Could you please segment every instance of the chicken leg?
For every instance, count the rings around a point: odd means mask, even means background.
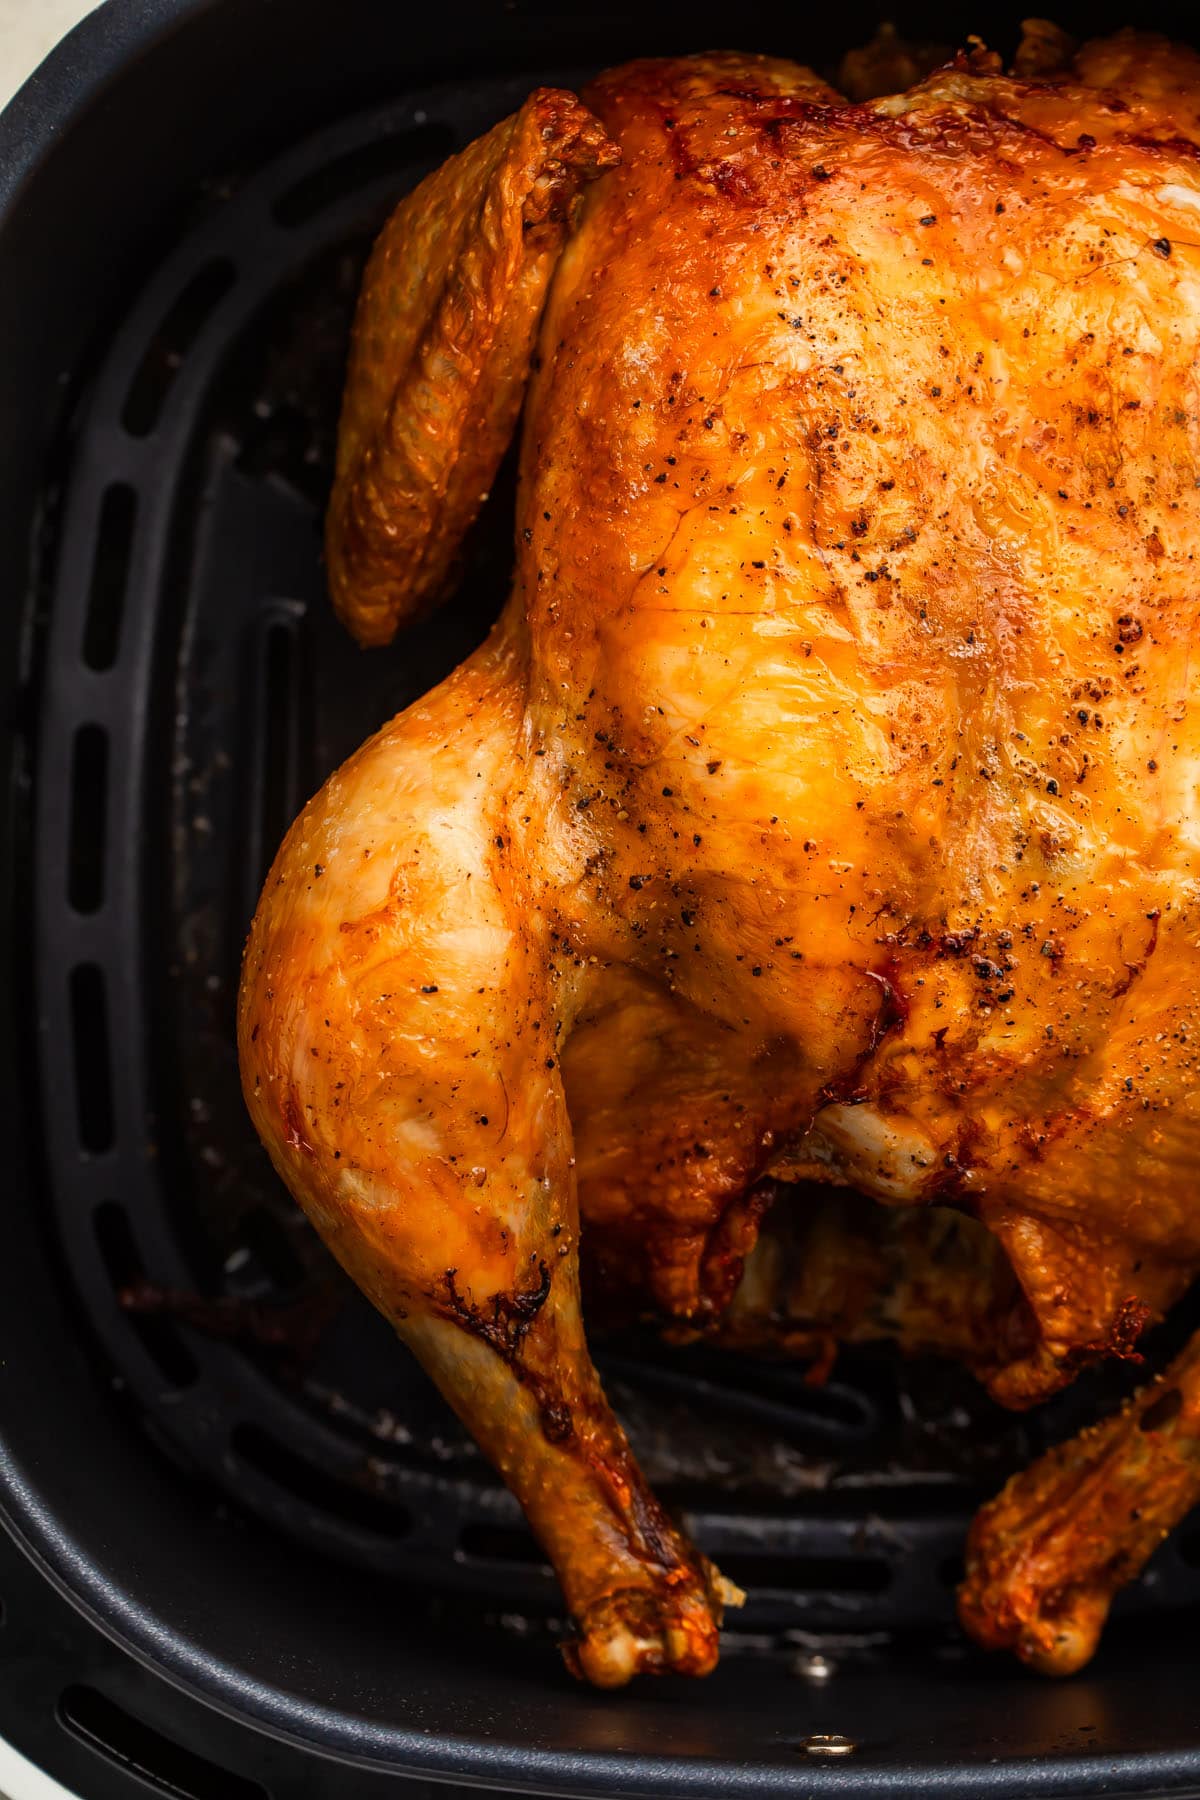
[[[570,993],[552,998],[548,930],[511,842],[509,792],[522,786],[524,668],[512,611],[488,644],[436,691],[375,735],[326,785],[293,826],[270,873],[247,947],[240,1000],[239,1041],[247,1104],[278,1169],[340,1261],[415,1352],[517,1496],[557,1570],[578,1630],[567,1661],[599,1686],[620,1684],[641,1668],[706,1673],[715,1661],[722,1598],[735,1594],[674,1527],[645,1485],[603,1393],[584,1341],[579,1299],[576,1182],[555,1039]],[[444,568],[509,431],[552,258],[545,231],[560,244],[571,185],[611,155],[599,127],[570,96],[543,94],[425,185],[393,221],[364,294],[343,424],[343,471],[331,514],[330,561],[343,610],[365,642],[386,636]],[[423,274],[393,275],[408,259]]]
[[[642,1668],[704,1673],[715,1662],[722,1582],[668,1519],[644,1484],[587,1353],[579,1307],[577,1210],[570,1134],[555,1049],[546,942],[508,847],[503,795],[520,780],[520,672],[508,631],[504,630],[429,697],[376,734],[326,785],[293,826],[272,868],[246,951],[240,1006],[240,1043],[247,1103],[278,1170],[344,1267],[410,1345],[517,1496],[555,1566],[578,1630],[568,1661],[598,1685],[617,1685]]]
[[[968,1540],[965,1579],[959,1590],[959,1612],[965,1628],[986,1648],[1012,1648],[1022,1660],[1043,1673],[1067,1675],[1081,1668],[1093,1656],[1116,1592],[1138,1575],[1154,1550],[1200,1500],[1200,1335],[1196,1336],[1168,1368],[1114,1416],[1053,1449],[1015,1477],[975,1519]]]

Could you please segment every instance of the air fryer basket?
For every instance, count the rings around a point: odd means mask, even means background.
[[[48,1718],[118,1761],[130,1719],[195,1740],[199,1714],[180,1688],[256,1728],[232,1737],[214,1793],[254,1779],[279,1794],[359,1788],[363,1767],[556,1792],[1200,1792],[1200,1715],[1176,1675],[1200,1595],[1200,1533],[1183,1529],[1127,1599],[1093,1672],[1056,1687],[968,1651],[952,1629],[952,1587],[969,1510],[1014,1466],[1112,1400],[1120,1384],[1093,1378],[1032,1419],[1004,1416],[953,1369],[899,1366],[890,1355],[845,1357],[824,1389],[787,1370],[620,1338],[597,1355],[650,1477],[749,1596],[715,1679],[600,1697],[572,1685],[552,1650],[558,1595],[515,1506],[390,1332],[333,1267],[276,1181],[243,1113],[231,1019],[240,946],[269,857],[302,800],[368,732],[439,679],[479,639],[504,596],[512,487],[497,483],[456,601],[385,654],[357,652],[326,606],[318,544],[348,321],[365,249],[396,196],[547,79],[575,86],[594,68],[630,55],[735,42],[827,64],[889,13],[914,33],[957,42],[970,29],[1011,47],[1012,15],[849,5],[834,19],[770,10],[557,16],[492,4],[405,18],[381,0],[112,0],[60,49],[0,122],[1,528],[10,593],[2,616],[5,926],[15,948],[1,1054],[11,1165],[0,1273],[0,1505],[14,1537],[91,1622],[49,1623],[62,1601],[0,1556],[0,1667],[26,1671],[6,1732],[42,1747]],[[72,1644],[68,1670],[44,1654],[53,1635]],[[203,1794],[196,1771],[157,1779]]]

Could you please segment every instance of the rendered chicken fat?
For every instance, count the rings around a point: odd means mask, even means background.
[[[1008,76],[979,48],[901,94],[853,103],[793,63],[733,54],[629,64],[576,96],[544,90],[404,199],[374,250],[358,308],[328,531],[330,590],[348,628],[375,645],[442,594],[525,397],[513,594],[487,644],[334,774],[291,829],[268,879],[246,950],[238,1027],[247,1102],[278,1169],[344,1265],[416,1352],[519,1498],[558,1572],[576,1627],[570,1666],[604,1686],[643,1670],[709,1671],[727,1587],[648,1491],[591,1366],[580,1315],[580,1234],[592,1284],[673,1331],[757,1345],[787,1263],[770,1205],[815,1206],[813,1184],[855,1185],[881,1203],[969,1213],[961,1239],[938,1224],[847,1238],[864,1280],[835,1294],[792,1282],[774,1324],[797,1349],[841,1331],[963,1353],[1001,1401],[1028,1406],[1104,1352],[1124,1353],[1200,1269],[1195,1078],[1200,745],[1191,688],[1198,618],[1200,65],[1190,52],[1129,34],[1078,51],[1040,24]],[[1089,1653],[1111,1595],[1198,1487],[1187,1445],[1196,1376],[1185,1358],[1171,1432],[1112,1430],[1096,1447],[1097,1482],[1143,1495],[1134,1539],[1113,1505],[1084,1556],[1072,1525],[1071,1452],[1019,1479],[975,1527],[963,1611],[970,1629],[1053,1669]],[[1048,1483],[1063,1502],[1037,1560],[1007,1554]],[[890,40],[852,66],[862,93],[909,54]],[[956,1302],[939,1303],[935,1266],[962,1271]]]

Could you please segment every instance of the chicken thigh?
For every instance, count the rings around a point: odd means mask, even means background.
[[[1200,533],[1200,78],[1191,54],[1127,34],[1047,74],[1045,43],[1016,78],[979,48],[904,93],[853,104],[795,64],[734,54],[629,64],[575,96],[545,89],[403,201],[371,257],[355,327],[328,535],[330,589],[349,630],[374,645],[442,595],[525,396],[513,592],[491,638],[447,681],[368,740],[301,813],[270,872],[246,950],[238,1027],[247,1104],[281,1175],[345,1266],[420,1358],[519,1498],[559,1574],[576,1629],[567,1660],[600,1685],[646,1670],[709,1671],[728,1588],[647,1490],[590,1363],[580,1314],[579,1230],[604,1281],[681,1332],[719,1329],[779,1181],[849,1185],[890,1206],[954,1206],[994,1237],[1012,1293],[981,1372],[998,1399],[1021,1407],[1055,1391],[1090,1357],[1127,1349],[1200,1268],[1197,946],[1197,714],[1190,695]]]

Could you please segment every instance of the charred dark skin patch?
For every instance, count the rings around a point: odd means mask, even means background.
[[[527,1336],[550,1295],[552,1279],[550,1266],[539,1258],[537,1286],[511,1293],[495,1293],[482,1306],[458,1291],[456,1268],[446,1270],[444,1276],[444,1296],[433,1297],[434,1311],[484,1343],[502,1359],[515,1377],[533,1396],[538,1408],[544,1435],[551,1443],[562,1443],[573,1437],[574,1425],[570,1408],[552,1389],[549,1383],[523,1360],[522,1349]]]
[[[539,1282],[536,1288],[510,1293],[496,1293],[482,1306],[460,1294],[456,1285],[457,1269],[444,1272],[448,1303],[445,1316],[480,1338],[509,1361],[516,1356],[537,1315],[549,1296],[551,1285],[550,1268],[544,1260],[538,1259]]]
[[[1138,1364],[1145,1361],[1137,1345],[1152,1315],[1150,1307],[1130,1295],[1120,1303],[1106,1331],[1100,1337],[1072,1348],[1062,1360],[1061,1367],[1072,1374],[1096,1360],[1109,1357]]]

